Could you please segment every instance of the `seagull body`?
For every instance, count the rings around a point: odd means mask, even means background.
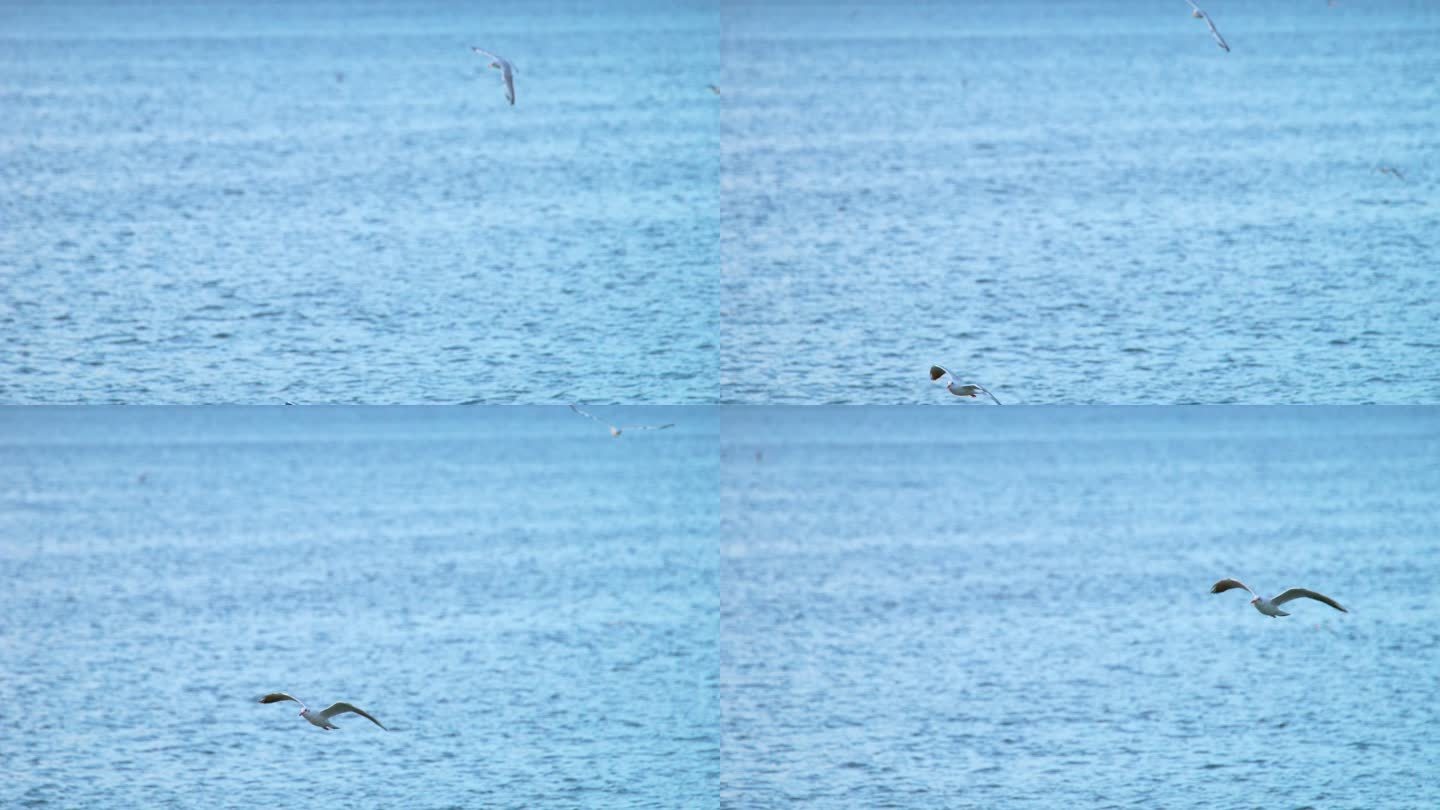
[[[944,368],[937,365],[932,365],[930,372],[931,381],[937,381],[947,376],[949,380],[946,385],[946,390],[956,396],[965,396],[977,399],[977,393],[983,393],[992,399],[997,405],[1002,404],[995,396],[981,385],[972,383],[963,384],[950,372]]]
[[[1281,610],[1279,606],[1298,598],[1308,598],[1324,603],[1341,612],[1348,612],[1344,607],[1328,596],[1303,588],[1291,588],[1270,599],[1259,595],[1238,580],[1228,578],[1215,582],[1210,593],[1215,594],[1237,588],[1246,590],[1252,594],[1251,604],[1262,614],[1272,617],[1289,616],[1288,612]]]
[[[673,427],[675,423],[669,423],[661,425],[644,425],[618,426],[610,424],[582,410],[572,403],[568,407],[576,413],[598,423],[606,426],[609,430],[612,438],[618,438],[626,430],[661,430]]]
[[[1199,19],[1203,19],[1207,24],[1212,35],[1218,46],[1227,52],[1231,50],[1217,29],[1209,15],[1201,9],[1191,0],[1187,0],[1192,8],[1192,17]]]
[[[504,58],[480,48],[472,46],[472,52],[486,56],[491,59],[490,68],[500,69],[505,88],[506,97],[512,107],[515,103],[515,96],[513,76],[517,71],[511,62]]]
[[[302,707],[300,715],[313,725],[325,730],[330,730],[339,728],[330,722],[331,718],[337,715],[347,713],[355,713],[369,720],[383,729],[388,730],[377,720],[365,711],[346,702],[336,702],[323,711],[314,711],[297,698],[287,693],[269,693],[259,699],[259,703],[264,704],[286,701],[293,701],[299,703]]]

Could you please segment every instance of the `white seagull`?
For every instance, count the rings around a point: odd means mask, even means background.
[[[931,381],[937,381],[944,377],[949,377],[949,381],[946,385],[946,389],[955,396],[966,396],[977,399],[977,392],[983,393],[991,398],[998,405],[1002,404],[995,396],[981,385],[972,383],[968,384],[963,384],[950,372],[944,368],[937,365],[932,365],[930,372]]]
[[[1216,582],[1210,593],[1215,594],[1238,588],[1247,590],[1254,597],[1250,603],[1262,614],[1273,617],[1289,616],[1287,612],[1280,610],[1279,606],[1298,598],[1307,598],[1322,602],[1341,612],[1348,612],[1344,607],[1328,596],[1303,588],[1291,588],[1272,598],[1262,597],[1238,580],[1227,578]]]
[[[266,704],[284,701],[295,701],[301,705],[302,709],[299,715],[315,726],[325,730],[329,730],[339,728],[330,722],[331,718],[337,715],[347,713],[355,713],[371,721],[384,730],[388,730],[375,718],[363,710],[347,702],[338,702],[333,704],[325,710],[318,712],[313,711],[297,698],[287,693],[278,692],[265,695],[259,699],[259,703]]]
[[[492,60],[489,66],[500,70],[505,87],[506,97],[512,107],[515,103],[515,97],[513,77],[517,71],[511,62],[504,58],[480,48],[471,46],[473,52],[488,57]]]
[[[572,403],[569,406],[572,411],[605,426],[609,429],[611,436],[617,438],[626,430],[661,430],[673,427],[675,423],[669,423],[661,425],[642,425],[620,426],[613,425],[582,410]]]
[[[1231,50],[1217,29],[1209,15],[1201,9],[1191,0],[1187,0],[1193,9],[1192,13],[1192,17],[1199,19],[1203,19],[1207,24],[1212,35],[1218,46],[1228,52]]]

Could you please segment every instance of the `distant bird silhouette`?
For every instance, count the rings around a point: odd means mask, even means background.
[[[710,84],[706,86],[716,95],[721,95],[721,90],[716,84]]]
[[[369,720],[383,729],[388,730],[375,718],[361,709],[345,702],[338,702],[333,704],[325,710],[318,712],[313,711],[297,698],[287,693],[279,692],[266,694],[258,700],[260,704],[267,704],[285,701],[295,701],[301,705],[303,710],[298,714],[313,725],[328,731],[339,728],[330,722],[331,717],[346,713],[355,713]]]
[[[1227,578],[1217,582],[1212,586],[1211,593],[1216,594],[1233,589],[1243,589],[1251,593],[1253,597],[1250,603],[1262,614],[1272,617],[1281,617],[1291,615],[1279,609],[1280,605],[1299,598],[1308,598],[1324,603],[1337,610],[1349,613],[1346,609],[1328,596],[1304,588],[1290,588],[1276,596],[1268,599],[1259,595],[1238,580]]]
[[[1192,17],[1199,19],[1203,19],[1207,24],[1212,35],[1218,46],[1228,52],[1231,50],[1207,13],[1201,9],[1191,0],[1187,0],[1193,9],[1192,13]]]
[[[1403,182],[1404,181],[1404,177],[1400,170],[1393,167],[1384,166],[1376,169],[1377,172],[1384,174],[1390,175]]]
[[[669,423],[661,425],[642,425],[616,426],[598,418],[587,412],[582,410],[572,403],[569,406],[572,411],[607,427],[612,437],[619,438],[625,430],[660,430],[672,428],[675,423]]]
[[[490,67],[501,70],[501,77],[505,87],[506,97],[512,107],[515,103],[515,95],[513,77],[517,71],[511,62],[504,58],[480,48],[472,46],[472,51],[490,58]]]

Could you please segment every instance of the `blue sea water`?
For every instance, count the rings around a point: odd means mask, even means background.
[[[1428,808],[1440,806],[1437,690],[1440,684],[1440,413],[1433,408],[1344,407],[794,408],[753,406],[722,410],[721,601],[722,805],[733,807],[1143,807]],[[1238,592],[1210,595],[1210,584],[1228,575],[1270,594],[1298,585],[1330,595],[1349,609],[1348,615],[1307,599],[1289,603],[1289,618],[1265,618]]]
[[[1202,2],[1233,50],[1224,53],[1183,1],[1068,3],[1015,0],[956,3],[804,2],[722,3],[722,185],[721,398],[726,403],[923,403],[946,398],[925,376],[931,362],[950,367],[1009,401],[1032,403],[1440,403],[1440,115],[1440,6],[1430,2]],[[1377,171],[1397,167],[1404,180]]]
[[[470,5],[392,2],[206,3],[0,3],[0,401],[10,403],[542,402],[549,401],[708,403],[718,397],[718,99],[706,87],[720,77],[717,5],[626,0],[601,4],[553,2]],[[507,105],[498,73],[469,51],[472,44],[500,53],[516,64],[516,105]]]
[[[630,424],[673,420],[674,429],[612,437],[564,408],[0,408],[0,792],[2,807],[703,807],[716,805],[719,770],[717,416],[706,407],[594,409]],[[346,699],[374,714],[390,731],[345,714],[328,733],[303,722],[294,704],[258,705],[260,693],[287,690],[315,705]]]

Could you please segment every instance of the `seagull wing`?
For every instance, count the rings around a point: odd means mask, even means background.
[[[264,704],[268,704],[285,701],[293,701],[299,703],[304,708],[308,708],[304,702],[288,693],[278,692],[266,694],[259,699],[259,703]]]
[[[1230,48],[1216,27],[1208,14],[1202,11],[1201,13],[1209,28],[1211,34],[1219,46],[1227,52],[1230,52]]]
[[[502,57],[480,48],[472,46],[472,51],[478,54],[481,54],[494,60],[497,62],[503,62]]]
[[[930,379],[933,381],[938,381],[943,377],[949,375],[953,377],[948,370],[937,365],[932,365],[930,369]]]
[[[975,388],[980,391],[986,394],[998,405],[1002,404],[992,393],[982,386],[975,384]]]
[[[1187,0],[1187,1],[1194,11],[1199,13],[1203,15],[1205,13],[1192,0]]]
[[[610,426],[608,423],[581,409],[572,403],[568,407],[576,413],[608,427]]]
[[[1253,590],[1240,581],[1234,579],[1226,578],[1217,582],[1212,586],[1211,593],[1216,594],[1229,590],[1237,588],[1246,590],[1254,594]]]
[[[619,426],[619,429],[623,431],[632,430],[661,430],[674,427],[674,422],[661,425],[645,425]]]
[[[1303,588],[1290,588],[1272,599],[1273,604],[1280,605],[1298,598],[1309,598],[1326,604],[1342,612],[1349,612],[1337,602],[1325,595]]]
[[[365,711],[346,702],[338,702],[333,704],[322,712],[321,716],[327,720],[337,715],[347,713],[355,713],[369,720],[378,726],[388,731],[379,721]]]

